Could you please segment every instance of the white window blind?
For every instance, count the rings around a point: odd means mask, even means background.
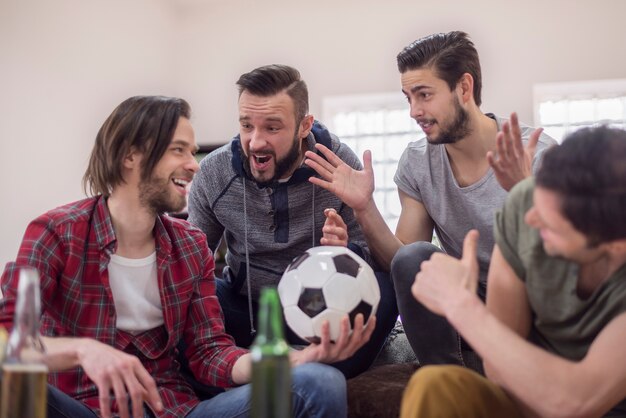
[[[391,230],[395,231],[401,209],[396,186],[393,180],[399,159],[409,142],[415,141],[424,135],[415,122],[410,118],[408,105],[403,95],[399,93],[384,93],[380,94],[355,95],[327,97],[323,101],[323,121],[327,126],[334,133],[362,159],[363,152],[368,149],[372,151],[375,185],[374,200]]]
[[[535,85],[533,90],[534,102],[535,125],[544,127],[546,133],[561,142],[568,133],[583,127],[604,124],[615,127],[626,129],[626,79],[616,79],[614,80],[603,80],[572,82],[548,83]]]

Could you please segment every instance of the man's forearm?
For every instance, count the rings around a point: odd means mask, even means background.
[[[488,376],[510,393],[520,402],[524,403],[524,409],[528,408],[542,416],[556,416],[566,410],[568,392],[572,377],[571,371],[574,363],[551,354],[531,344],[498,320],[475,295],[469,294],[446,315],[449,321],[484,360],[488,365]]]
[[[234,383],[239,385],[249,383],[251,379],[252,367],[251,359],[251,355],[249,353],[243,355],[237,359],[232,369],[232,379]]]
[[[391,262],[396,252],[403,244],[392,232],[387,225],[384,219],[373,201],[362,211],[355,211],[355,216],[362,230],[371,253],[374,259],[380,267],[389,272]]]

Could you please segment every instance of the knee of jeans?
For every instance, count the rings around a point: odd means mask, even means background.
[[[323,402],[326,399],[334,399],[341,400],[346,399],[347,393],[345,376],[335,368],[328,365],[317,363],[307,363],[294,368],[292,375],[294,389],[296,392],[300,389],[306,392],[308,398],[316,398]]]
[[[404,284],[412,284],[415,278],[415,274],[419,273],[421,263],[429,259],[434,252],[441,251],[435,246],[429,242],[421,241],[402,246],[396,253],[391,262],[391,274],[394,285],[397,289]]]

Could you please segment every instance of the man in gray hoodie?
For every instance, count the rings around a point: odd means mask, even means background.
[[[277,284],[289,263],[309,248],[320,245],[345,245],[373,264],[365,239],[352,210],[333,194],[308,182],[314,171],[303,165],[305,151],[315,151],[315,144],[323,144],[351,167],[360,170],[362,166],[355,154],[308,113],[308,90],[297,69],[282,65],[268,65],[242,75],[237,82],[239,89],[239,135],[204,159],[192,185],[189,200],[189,221],[203,230],[207,236],[209,247],[215,250],[223,236],[227,242],[226,266],[217,282],[217,292],[224,313],[227,332],[233,336],[238,346],[247,347],[253,342],[259,289],[264,286]],[[349,357],[345,353],[337,356],[335,366],[349,378],[369,369],[397,318],[397,308],[392,284],[387,274],[377,274],[382,299],[377,310],[376,326],[369,341]],[[288,330],[288,342],[292,344],[307,344]]]

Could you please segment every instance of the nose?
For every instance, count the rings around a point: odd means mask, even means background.
[[[414,101],[413,100],[410,104],[410,117],[416,120],[419,118],[423,117],[423,111],[420,105],[418,104]]]
[[[200,167],[199,168],[199,164],[194,155],[191,155],[187,162],[185,166],[185,169],[194,173],[194,174],[198,172]]]
[[[541,221],[539,216],[538,215],[537,211],[533,205],[526,213],[524,218],[527,225],[531,226],[532,228],[539,229],[541,225]]]
[[[256,129],[249,133],[249,144],[248,148],[251,150],[259,150],[263,149],[266,145],[266,142],[263,135],[262,134],[259,129]]]

